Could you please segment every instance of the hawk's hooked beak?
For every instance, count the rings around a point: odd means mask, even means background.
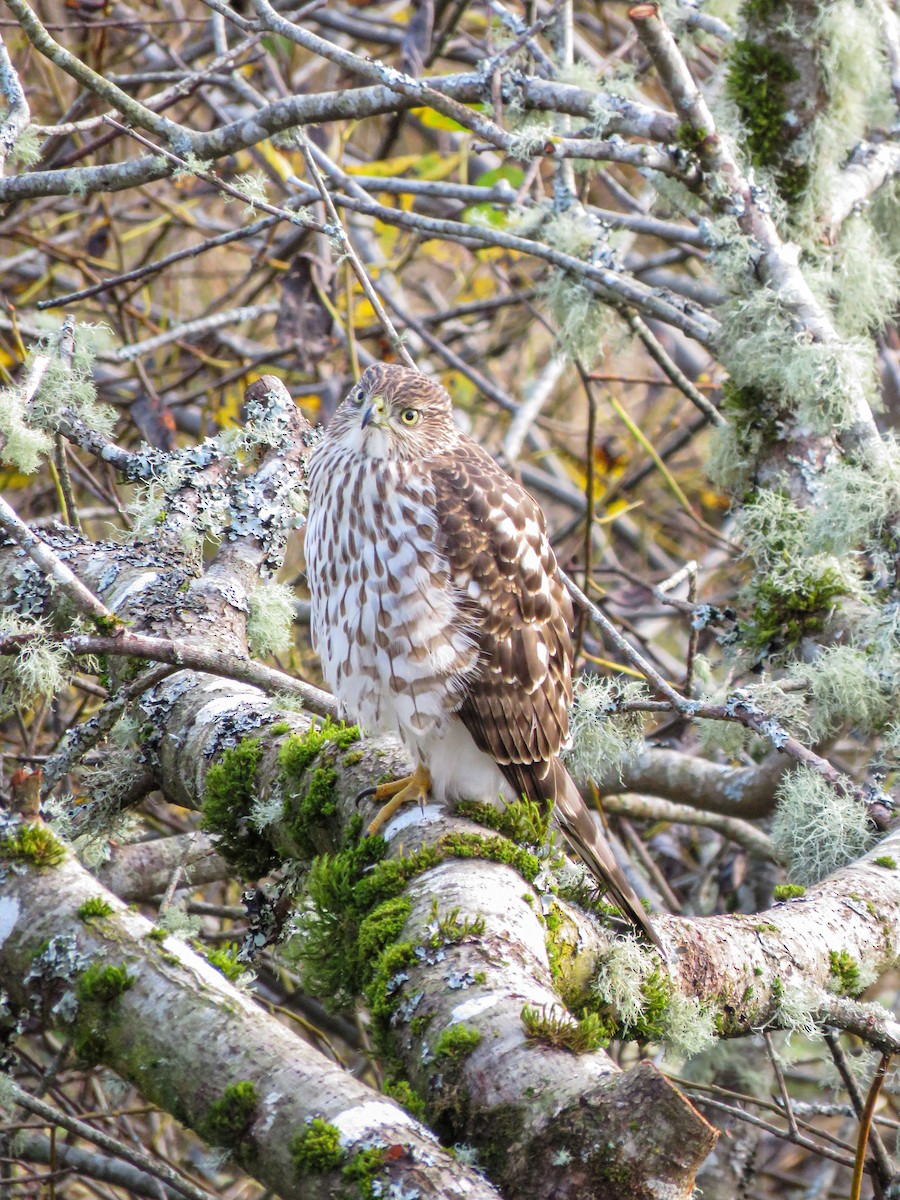
[[[362,419],[361,426],[364,430],[369,424],[381,425],[383,423],[382,419],[385,413],[385,403],[382,396],[376,395],[371,401],[365,410]]]

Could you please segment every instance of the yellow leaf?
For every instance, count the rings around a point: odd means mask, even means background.
[[[356,164],[349,164],[344,168],[349,175],[369,175],[379,177],[385,177],[398,175],[415,166],[423,156],[419,154],[408,154],[370,163]]]
[[[257,151],[278,176],[281,180],[285,180],[290,176],[296,174],[297,169],[291,162],[287,156],[274,146],[272,141],[268,139],[256,145]]]

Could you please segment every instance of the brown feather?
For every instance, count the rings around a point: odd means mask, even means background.
[[[515,794],[545,807],[552,804],[563,832],[594,875],[603,883],[626,917],[660,949],[660,942],[640,902],[558,756],[569,743],[568,708],[572,698],[571,670],[573,605],[559,575],[540,507],[475,443],[461,434],[450,450],[432,456],[430,467],[443,550],[480,648],[478,671],[469,680],[458,714],[479,748],[494,758]],[[467,591],[470,581],[479,586],[477,596]]]

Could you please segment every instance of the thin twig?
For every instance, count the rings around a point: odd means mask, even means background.
[[[886,1053],[881,1059],[873,1077],[860,1123],[856,1156],[853,1169],[853,1176],[848,1200],[860,1200],[862,1181],[865,1165],[866,1150],[872,1127],[874,1112],[892,1056]],[[892,1176],[892,1169],[882,1181],[886,1183]]]
[[[330,226],[326,226],[324,232],[332,234],[339,242],[355,273],[362,288],[398,357],[412,370],[419,370],[405,346],[373,286],[363,265],[351,243],[316,163],[312,147],[305,134],[298,129],[297,133],[307,167],[313,179],[329,218]],[[348,311],[348,321],[353,319]]]
[[[65,444],[62,434],[57,430],[54,435],[55,458],[65,510],[64,515],[65,522],[80,532],[81,526],[67,461]],[[74,316],[66,315],[60,329],[58,354],[61,362],[67,373],[71,374],[74,358],[76,333]]]
[[[865,1118],[866,1102],[848,1062],[840,1041],[840,1036],[836,1029],[825,1028],[824,1036],[836,1067],[846,1088],[858,1120],[862,1122]],[[869,1136],[873,1153],[881,1177],[885,1182],[893,1176],[893,1165],[879,1132],[873,1127]],[[882,1046],[882,1056],[890,1056],[891,1052]]]
[[[137,1151],[128,1144],[113,1138],[92,1126],[29,1094],[11,1079],[7,1078],[4,1083],[5,1096],[10,1101],[41,1118],[53,1127],[64,1128],[82,1140],[92,1143],[116,1157],[128,1162],[167,1184],[189,1200],[214,1200],[210,1193],[197,1187],[189,1180],[162,1161]]]

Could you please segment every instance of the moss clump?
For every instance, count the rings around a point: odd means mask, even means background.
[[[403,895],[382,902],[360,922],[356,946],[362,962],[372,962],[391,943],[397,940],[411,909],[411,903]]]
[[[72,1044],[77,1057],[87,1063],[95,1063],[101,1059],[106,1048],[110,1025],[115,1019],[120,999],[134,984],[134,977],[129,974],[126,967],[94,962],[89,965],[79,977],[75,986],[78,1008],[72,1031]]]
[[[76,994],[80,1003],[99,1002],[103,1004],[114,1004],[134,983],[134,977],[129,974],[126,967],[109,964],[91,963],[79,978],[76,985]]]
[[[881,855],[874,859],[875,864],[886,869],[893,870],[897,870],[897,861],[892,856],[886,855]]]
[[[731,50],[726,87],[728,94],[738,108],[746,129],[746,144],[752,165],[771,169],[782,194],[789,201],[797,198],[806,186],[809,176],[809,166],[789,160],[785,155],[788,109],[787,85],[799,79],[799,73],[789,57],[767,44],[749,39],[741,39],[735,42]]]
[[[449,855],[464,859],[479,858],[509,865],[519,872],[531,884],[539,873],[540,867],[539,861],[535,855],[512,842],[507,838],[497,835],[489,837],[470,833],[456,833],[442,836],[438,846]]]
[[[710,133],[704,129],[695,129],[690,123],[682,123],[676,131],[676,139],[677,144],[694,153],[700,153],[704,147],[704,144]]]
[[[83,922],[87,923],[95,919],[101,919],[110,916],[113,911],[112,907],[102,896],[88,898],[80,905],[77,911],[77,915]]]
[[[780,654],[795,648],[804,638],[821,632],[827,618],[837,603],[847,592],[847,580],[836,567],[827,566],[816,571],[801,563],[767,576],[754,582],[752,594],[754,605],[751,618],[739,621],[740,642],[760,658],[774,653]]]
[[[361,1200],[373,1200],[383,1194],[383,1189],[375,1184],[385,1168],[385,1149],[377,1147],[371,1147],[355,1153],[342,1169],[342,1177],[350,1183],[355,1183]]]
[[[8,861],[28,863],[37,867],[54,867],[60,864],[65,857],[65,847],[43,823],[22,823],[12,831],[0,836],[0,858]]]
[[[403,1079],[385,1079],[382,1090],[385,1094],[393,1099],[410,1113],[414,1117],[419,1120],[424,1120],[425,1114],[425,1103],[416,1093],[408,1082]]]
[[[341,723],[335,723],[328,719],[321,725],[312,726],[305,735],[294,735],[286,741],[279,754],[279,762],[283,773],[286,777],[298,780],[325,746],[334,745],[339,748],[347,748],[360,739],[358,726],[346,726]]]
[[[522,1009],[521,1018],[527,1039],[531,1042],[537,1042],[578,1054],[594,1051],[608,1044],[615,1031],[595,1012],[588,1012],[579,1020],[566,1013],[548,1011],[544,1008],[539,1009],[526,1004]]]
[[[801,885],[789,883],[785,884],[776,885],[773,890],[773,894],[775,901],[783,901],[804,896],[806,892],[806,888]]]
[[[256,879],[267,873],[279,860],[269,843],[253,831],[249,823],[249,815],[256,796],[256,775],[263,750],[258,738],[246,738],[235,747],[226,750],[220,761],[210,766],[206,776],[202,809],[201,827],[214,834],[217,847],[240,874],[249,879]]]
[[[447,1060],[457,1065],[465,1058],[472,1053],[482,1040],[482,1036],[479,1031],[460,1023],[451,1026],[443,1031],[433,1049],[433,1056],[436,1061]]]
[[[409,977],[406,968],[418,961],[415,947],[409,942],[396,942],[387,946],[376,961],[372,978],[366,990],[366,996],[371,1012],[376,1043],[386,1054],[389,1049],[390,1022],[400,998],[401,988]]]
[[[284,822],[295,844],[296,853],[310,859],[321,847],[320,843],[325,836],[330,846],[331,819],[336,812],[338,775],[335,765],[337,754],[359,740],[359,727],[334,723],[328,720],[323,724],[311,727],[306,733],[286,739],[279,752],[280,778],[284,795]],[[320,759],[311,775],[308,769]]]
[[[258,1098],[255,1085],[251,1081],[245,1080],[227,1086],[221,1098],[211,1103],[206,1117],[201,1126],[202,1136],[212,1144],[232,1148],[242,1141],[249,1127],[255,1118],[258,1106]]]
[[[281,736],[291,732],[291,726],[289,722],[285,721],[279,721],[274,724],[268,729],[268,733],[272,736]]]
[[[334,855],[322,855],[314,860],[306,881],[310,908],[299,917],[295,950],[302,963],[305,985],[335,1007],[348,1007],[378,971],[378,954],[398,936],[408,913],[408,904],[401,895],[410,879],[440,862],[443,855],[426,847],[407,857],[386,860],[386,844],[381,837],[372,837],[347,846]]]
[[[460,919],[458,906],[442,917],[438,909],[437,900],[433,899],[431,908],[429,928],[430,932],[429,943],[434,949],[459,943],[469,937],[479,937],[485,932],[486,924],[485,918],[479,914],[473,917],[464,917]]]
[[[215,949],[204,949],[207,961],[224,975],[230,982],[236,982],[246,971],[246,965],[238,960],[239,948],[235,942]]]
[[[514,842],[543,846],[548,837],[551,808],[523,799],[509,803],[502,811],[485,802],[463,801],[456,808],[460,815],[496,831]]]
[[[859,965],[846,950],[839,951],[829,951],[830,974],[836,982],[837,988],[840,994],[855,996],[862,990],[862,986]]]
[[[289,1149],[297,1178],[301,1180],[310,1172],[322,1173],[332,1170],[341,1164],[346,1156],[340,1144],[340,1134],[338,1129],[320,1118],[314,1118],[308,1121],[306,1130],[292,1139]]]

